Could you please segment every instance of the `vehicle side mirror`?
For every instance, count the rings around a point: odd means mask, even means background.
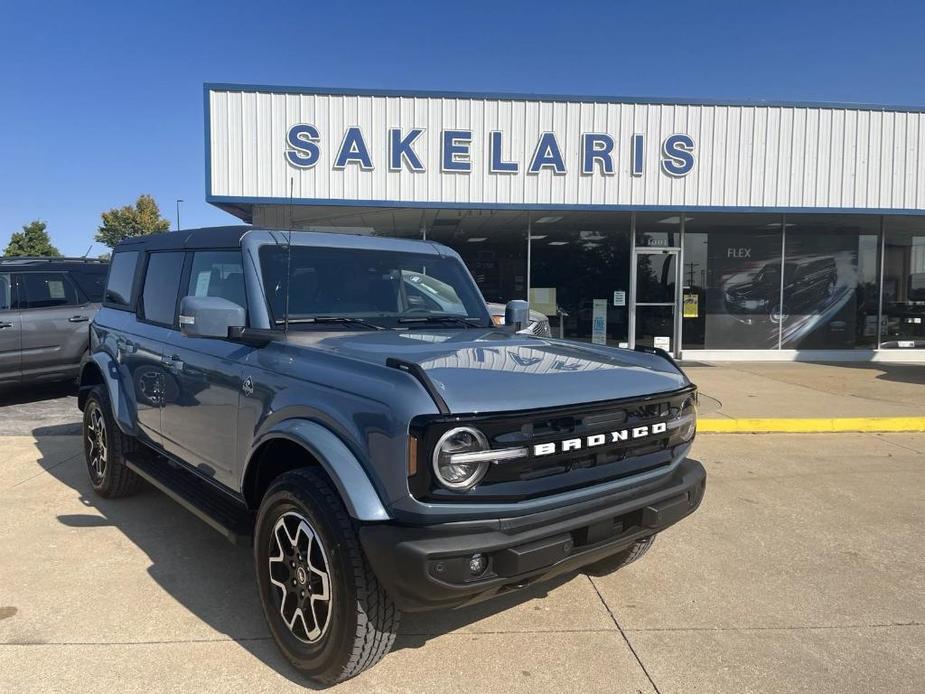
[[[523,300],[512,300],[507,303],[505,309],[505,324],[509,326],[514,326],[515,332],[522,330],[530,324],[529,303]]]
[[[221,297],[203,297],[187,296],[182,299],[180,304],[179,321],[181,332],[188,337],[197,337],[227,339],[229,335],[229,328],[243,328],[246,324],[246,312],[244,308],[237,304]]]

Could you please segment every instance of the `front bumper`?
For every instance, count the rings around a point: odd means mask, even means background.
[[[371,524],[360,528],[360,541],[376,575],[401,610],[410,611],[457,607],[475,602],[580,568],[628,548],[636,541],[659,532],[692,513],[700,505],[705,489],[706,473],[700,462],[686,458],[667,476],[646,484],[568,507],[507,519],[453,522],[426,526],[405,526],[394,524]],[[485,569],[474,577],[469,567],[473,555],[480,555],[485,562]]]

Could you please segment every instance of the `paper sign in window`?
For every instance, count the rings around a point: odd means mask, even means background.
[[[49,294],[49,298],[62,300],[66,298],[65,290],[63,281],[57,280],[48,280],[47,285]]]

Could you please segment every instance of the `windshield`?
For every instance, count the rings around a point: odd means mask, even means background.
[[[425,254],[357,249],[293,246],[291,261],[287,260],[286,247],[268,245],[260,249],[261,269],[273,320],[278,325],[284,322],[286,310],[286,294],[287,262],[291,262],[290,270],[292,292],[289,298],[289,321],[296,325],[309,323],[316,318],[344,318],[360,320],[387,327],[412,327],[415,322],[441,322],[441,327],[465,327],[466,323],[487,327],[490,323],[482,298],[461,262],[454,258]]]

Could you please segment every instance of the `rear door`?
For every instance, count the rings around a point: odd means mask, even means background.
[[[103,298],[108,270],[108,263],[87,263],[71,270],[69,274],[72,279],[77,285],[84,298],[97,309]]]
[[[147,253],[143,283],[139,294],[136,315],[137,319],[136,348],[131,368],[138,411],[139,422],[154,442],[163,446],[163,410],[165,402],[176,398],[178,390],[177,381],[164,357],[165,345],[170,332],[176,321],[175,317],[180,281],[186,255],[184,251],[160,251]]]
[[[6,272],[0,272],[0,383],[16,382],[20,379],[21,373],[20,361],[21,347],[21,316],[16,304],[16,288],[12,273]]]
[[[43,272],[24,272],[19,275],[19,286],[22,324],[21,355],[22,378],[26,381],[33,377],[59,373],[76,372],[89,341],[88,325],[94,310],[84,299],[66,272],[60,271]]]

